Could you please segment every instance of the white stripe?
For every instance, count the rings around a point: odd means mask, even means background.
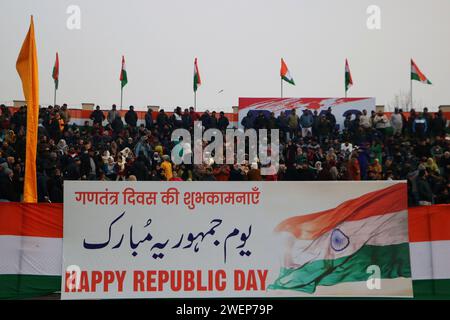
[[[410,243],[410,251],[412,271],[412,278],[416,280],[429,279],[450,279],[450,240],[445,240],[443,241],[421,242],[414,242]]]
[[[357,251],[365,244],[369,245],[382,246],[404,243],[408,242],[407,210],[400,212],[375,216],[360,220],[345,222],[336,227],[340,230],[349,238],[349,244],[344,250],[340,251],[334,250],[331,245],[331,238],[332,230],[313,240],[298,240],[290,233],[284,232],[282,236],[284,242],[283,247],[286,248],[284,258],[284,266],[288,268],[298,268],[311,261],[327,259],[335,259],[351,255]]]
[[[285,76],[289,81],[293,81],[293,77],[291,75],[289,70],[288,69],[285,75]]]
[[[15,274],[38,275],[61,275],[62,257],[62,238],[33,237],[25,236],[9,236],[0,236],[0,250],[1,254],[0,263],[0,274]]]
[[[418,71],[414,66],[415,65],[412,65],[411,70],[411,72],[417,75],[418,78],[419,76],[419,80],[418,81],[422,83],[428,84],[428,80],[426,76],[424,74],[425,79],[424,80],[420,80],[419,72]]]

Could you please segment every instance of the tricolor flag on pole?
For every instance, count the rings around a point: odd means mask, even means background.
[[[425,84],[433,84],[428,79],[421,71],[413,60],[412,58],[411,60],[411,68],[410,87],[410,104],[411,110],[413,107],[413,80],[415,80]]]
[[[353,86],[353,82],[351,74],[349,67],[348,61],[346,58],[345,65],[345,95],[347,98],[347,92],[350,87]]]
[[[21,79],[23,90],[27,105],[27,123],[26,146],[25,176],[24,183],[24,202],[36,203],[38,199],[37,194],[36,158],[39,106],[39,86],[38,65],[33,16],[31,16],[30,26],[16,62],[16,68]]]
[[[125,60],[123,55],[122,58],[122,62],[120,75],[121,87],[122,88],[126,85],[128,81],[127,78],[127,74]]]
[[[121,99],[120,106],[122,110],[123,98],[123,89],[125,85],[126,85],[128,81],[127,78],[127,74],[125,61],[124,56],[122,56],[122,60],[120,76],[121,88]]]
[[[193,86],[194,92],[196,92],[198,88],[201,84],[201,78],[199,72],[199,70],[197,62],[197,58],[195,58],[194,63],[194,69]]]
[[[59,89],[58,88],[59,80],[59,59],[58,52],[56,52],[56,57],[54,65],[52,74],[52,78],[54,79],[55,86],[55,90]]]
[[[398,183],[393,186],[365,194],[357,198],[345,201],[335,208],[311,214],[292,217],[280,223],[275,230],[285,236],[286,243],[283,265],[278,278],[269,288],[301,291],[309,293],[315,292],[317,286],[330,286],[346,282],[366,282],[368,278],[367,267],[377,265],[380,269],[380,279],[411,278],[408,236],[407,191],[405,183]]]
[[[56,90],[58,89],[59,79],[59,59],[58,52],[56,52],[56,56],[55,63],[53,68],[52,77],[54,80],[55,87],[54,88],[54,105],[56,105]]]
[[[194,73],[193,80],[194,98],[194,109],[196,109],[196,92],[198,88],[201,84],[201,79],[197,62],[197,58],[195,58],[194,63]]]
[[[283,80],[293,85],[295,85],[295,83],[293,77],[292,77],[288,68],[283,58],[281,58],[281,62],[280,75],[282,79]]]
[[[432,84],[429,80],[420,70],[414,61],[411,58],[411,80],[415,80],[426,84]]]

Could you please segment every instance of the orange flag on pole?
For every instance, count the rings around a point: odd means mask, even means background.
[[[34,203],[38,201],[37,192],[36,161],[37,138],[38,128],[39,100],[38,63],[34,27],[33,16],[31,16],[30,26],[16,62],[16,68],[21,79],[24,94],[27,105],[27,122],[26,145],[25,177],[24,186],[24,202]]]

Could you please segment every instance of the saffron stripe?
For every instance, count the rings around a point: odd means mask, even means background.
[[[32,236],[36,237],[63,238],[63,204],[23,203],[5,203],[0,203],[0,235]]]

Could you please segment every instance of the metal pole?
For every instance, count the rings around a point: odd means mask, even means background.
[[[123,96],[123,88],[121,85],[121,101],[120,99],[121,103],[120,101],[120,107],[122,111]]]
[[[281,98],[283,98],[283,80],[281,77]]]
[[[194,109],[196,112],[196,91],[194,91]]]
[[[410,112],[413,108],[413,92],[412,77],[410,80],[410,110],[409,110]]]
[[[56,104],[56,92],[57,88],[56,90],[56,85],[55,83],[54,94],[54,107]]]

